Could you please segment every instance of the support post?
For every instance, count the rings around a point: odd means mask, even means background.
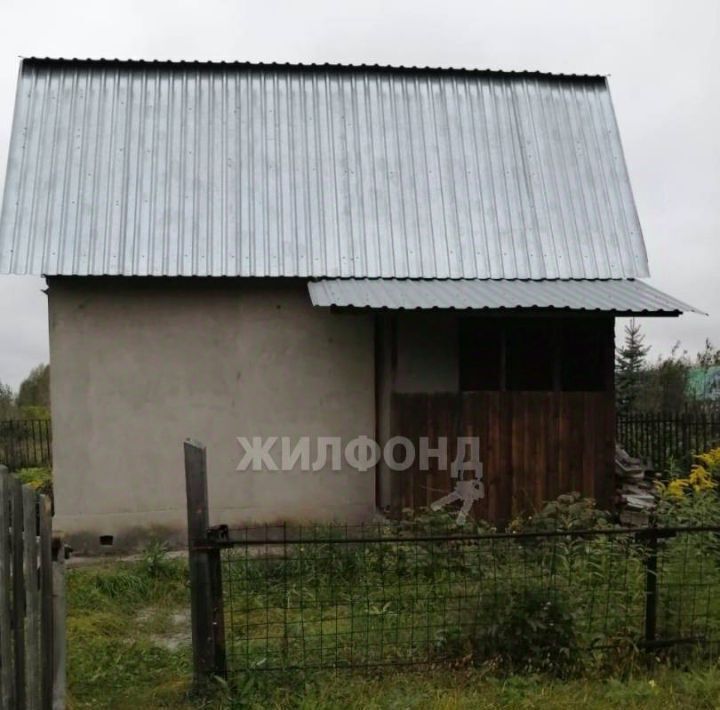
[[[208,538],[209,518],[206,449],[201,443],[189,439],[184,442],[188,532],[188,552],[191,595],[192,640],[195,689],[203,688],[215,676],[225,677],[226,673],[220,561],[220,552],[218,547],[210,547]]]
[[[392,435],[392,424],[391,420],[395,365],[394,361],[395,331],[393,316],[385,313],[378,313],[375,318],[375,378],[376,440],[382,448]],[[383,511],[391,510],[396,514],[400,512],[400,506],[397,500],[397,486],[393,478],[393,474],[382,457],[376,466],[376,505]],[[398,510],[393,510],[394,505]]]

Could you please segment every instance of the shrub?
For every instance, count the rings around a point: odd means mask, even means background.
[[[433,534],[441,534],[447,532],[456,532],[459,528],[462,532],[484,534],[492,533],[497,530],[489,523],[483,520],[475,520],[470,516],[458,524],[458,511],[453,509],[444,509],[434,510],[430,508],[422,507],[415,510],[407,509],[403,511],[403,518],[401,522],[401,529],[405,529],[410,532]]]
[[[541,510],[534,515],[520,516],[514,519],[509,526],[510,532],[541,532],[561,530],[587,530],[605,527],[609,525],[609,517],[607,513],[596,508],[595,501],[591,498],[583,497],[580,493],[574,492],[561,495],[554,501],[547,502]]]
[[[694,465],[691,471],[691,479],[695,475],[696,479],[702,480],[706,483],[708,480],[716,485],[720,480],[720,447],[717,447],[696,456],[698,463]],[[705,487],[714,487],[705,485]]]
[[[148,544],[143,551],[142,556],[142,570],[150,579],[161,579],[176,576],[177,568],[168,557],[168,545],[164,542],[154,540]]]
[[[575,620],[567,600],[558,591],[536,586],[529,586],[512,592],[484,608],[477,627],[483,629],[482,634],[472,640],[475,662],[494,660],[509,672],[529,673],[539,672],[565,676],[578,667],[580,650],[575,631]]]
[[[720,447],[696,456],[698,463],[694,464],[688,476],[672,475],[667,483],[657,483],[661,495],[657,511],[657,520],[660,525],[678,525],[682,526],[705,525],[720,525],[720,499],[717,482],[720,477]]]
[[[16,475],[23,484],[27,484],[39,493],[52,497],[53,493],[53,489],[52,472],[50,468],[44,467],[38,467],[36,468],[27,468],[19,470]]]

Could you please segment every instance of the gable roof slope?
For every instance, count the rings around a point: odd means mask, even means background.
[[[0,273],[60,275],[205,276],[283,276],[365,278],[596,279],[647,277],[647,258],[606,80],[602,77],[557,76],[538,73],[373,67],[170,63],[75,60],[24,60],[21,65],[0,229]]]

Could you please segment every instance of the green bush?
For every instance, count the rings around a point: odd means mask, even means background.
[[[36,420],[50,420],[51,417],[50,410],[47,406],[39,405],[25,405],[20,408],[23,419]]]
[[[30,486],[39,493],[53,497],[53,488],[52,469],[45,467],[38,467],[36,468],[27,468],[19,470],[16,474],[19,479],[22,483]]]
[[[720,498],[718,484],[720,476],[720,448],[716,448],[695,457],[697,462],[685,476],[678,473],[671,474],[665,482],[658,484],[660,498],[656,512],[658,525],[682,526],[720,525]]]
[[[536,586],[526,586],[486,605],[477,626],[483,629],[483,634],[471,640],[476,661],[485,662],[492,659],[508,672],[533,673],[538,672],[561,676],[567,675],[579,666],[580,648],[575,630],[575,619],[568,601],[558,591]]]
[[[695,492],[679,497],[663,496],[658,504],[656,515],[658,526],[676,526],[687,527],[709,525],[720,525],[720,497],[715,490]]]
[[[512,521],[508,529],[513,532],[542,532],[562,530],[589,530],[609,526],[609,515],[604,511],[597,509],[595,501],[591,498],[583,497],[580,493],[575,492],[561,495],[555,500],[546,503],[539,512],[532,515],[520,516]]]
[[[155,580],[160,579],[166,579],[174,576],[177,572],[177,568],[167,554],[169,550],[167,543],[153,539],[145,548],[142,553],[142,568],[148,577]]]

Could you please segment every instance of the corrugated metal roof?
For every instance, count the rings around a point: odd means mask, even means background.
[[[0,272],[56,275],[265,276],[443,278],[616,278],[648,275],[646,255],[606,81],[601,78],[554,77],[542,74],[360,68],[25,60],[21,68],[0,230]]]
[[[527,308],[566,309],[634,314],[678,314],[682,312],[702,312],[640,281],[633,280],[444,280],[352,279],[334,279],[309,282],[310,298],[315,306],[361,307],[399,309],[504,309]]]

